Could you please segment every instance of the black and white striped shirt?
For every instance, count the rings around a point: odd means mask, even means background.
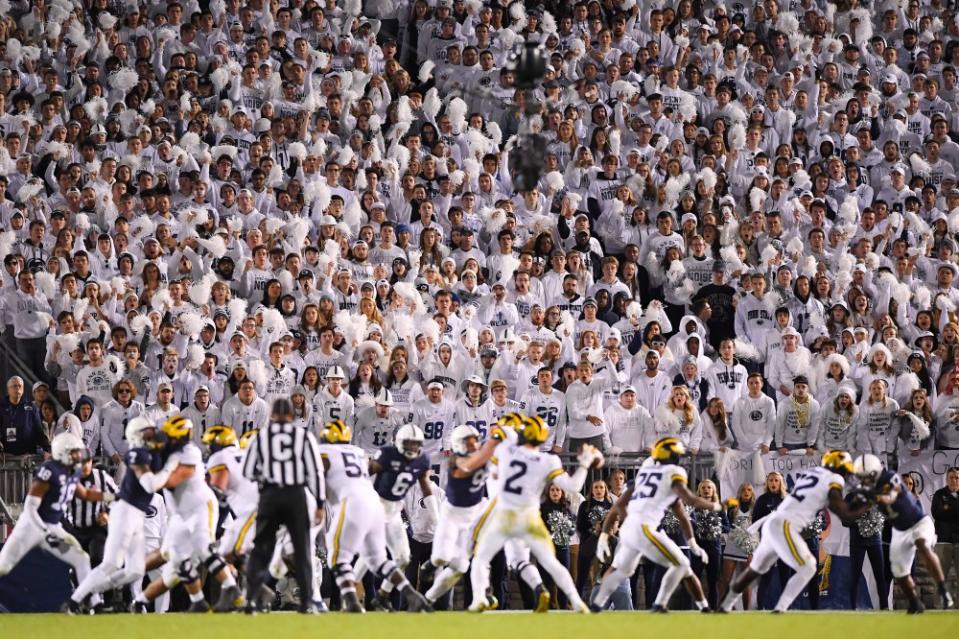
[[[107,506],[102,502],[91,502],[75,497],[69,506],[68,520],[76,528],[89,528],[97,525],[96,518]],[[118,494],[118,488],[113,478],[107,471],[94,467],[90,475],[81,479],[79,483],[87,489],[95,489],[105,493]]]
[[[322,464],[318,450],[318,443],[311,432],[292,423],[271,423],[268,427],[261,429],[251,442],[247,454],[243,472],[244,476],[253,481],[282,486],[306,486],[320,502],[325,500],[325,487]]]

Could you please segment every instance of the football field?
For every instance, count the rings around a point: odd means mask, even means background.
[[[68,636],[127,639],[134,637],[226,639],[313,637],[321,633],[339,637],[406,639],[430,639],[437,636],[455,639],[501,639],[516,637],[527,639],[585,639],[595,637],[654,637],[668,639],[781,639],[785,637],[802,637],[806,639],[895,637],[899,639],[956,639],[959,635],[959,612],[928,612],[915,618],[898,611],[891,613],[796,613],[773,615],[767,612],[714,615],[684,612],[655,615],[644,612],[619,613],[609,612],[597,615],[510,613],[490,613],[475,616],[460,612],[426,615],[373,613],[360,616],[337,613],[306,617],[290,613],[272,613],[251,617],[240,614],[224,615],[196,615],[176,614],[136,616],[126,614],[91,617],[71,617],[53,614],[23,615],[0,615],[0,631],[3,637],[23,639],[45,636]]]

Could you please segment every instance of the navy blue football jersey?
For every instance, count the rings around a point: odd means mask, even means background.
[[[127,466],[126,471],[120,486],[119,499],[144,512],[148,512],[152,499],[152,494],[143,488],[132,467],[136,465],[142,465],[150,467],[152,472],[155,457],[151,451],[145,448],[135,448],[128,451],[125,456],[124,461]]]
[[[488,473],[487,466],[483,466],[471,475],[461,478],[454,477],[455,459],[450,459],[450,471],[447,475],[446,498],[451,505],[464,508],[474,506],[484,498]]]
[[[37,467],[33,477],[38,481],[49,484],[49,488],[42,498],[38,513],[42,521],[49,524],[59,524],[74,496],[75,490],[80,477],[81,469],[71,469],[56,460],[50,460]]]
[[[922,506],[917,497],[908,490],[901,480],[898,474],[884,469],[878,480],[875,491],[879,494],[888,494],[895,487],[899,488],[898,496],[893,503],[882,507],[885,511],[886,517],[894,528],[901,531],[909,530],[925,516]]]
[[[412,460],[406,458],[395,446],[385,446],[376,452],[373,459],[381,466],[381,470],[374,476],[374,488],[381,498],[388,501],[401,501],[416,480],[429,471],[430,466],[428,458],[423,454]]]

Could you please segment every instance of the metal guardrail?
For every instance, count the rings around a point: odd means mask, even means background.
[[[12,344],[5,339],[0,338],[0,375],[3,383],[0,389],[0,394],[5,394],[7,381],[16,374],[24,379],[26,394],[29,398],[32,386],[39,381],[49,382],[47,379],[42,379],[37,371],[32,369],[20,358]],[[62,415],[67,410],[60,402],[52,386],[48,396],[55,404],[58,414]]]

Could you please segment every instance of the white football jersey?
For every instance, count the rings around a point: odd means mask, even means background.
[[[845,483],[843,477],[823,467],[814,467],[800,473],[794,477],[795,481],[791,492],[783,501],[777,511],[794,524],[795,529],[799,530],[808,526],[814,521],[819,511],[827,507],[828,503],[828,496],[831,489],[835,488],[842,491]]]
[[[542,495],[547,485],[554,479],[565,472],[558,456],[542,452],[509,442],[503,442],[497,447],[496,455],[493,459],[496,466],[495,492],[499,505],[516,509],[539,508]]]
[[[333,503],[340,503],[343,499],[351,496],[377,498],[368,473],[369,464],[366,452],[360,447],[348,444],[322,444],[318,447],[323,460],[328,462],[329,466],[325,473],[326,488],[329,501]]]
[[[687,484],[688,480],[686,471],[678,465],[666,464],[654,464],[640,469],[633,481],[633,494],[627,506],[627,515],[638,519],[644,524],[658,527],[666,513],[679,498],[673,490],[673,485],[677,480]]]
[[[182,482],[173,489],[167,489],[166,493],[169,498],[167,502],[177,514],[187,517],[199,510],[206,512],[206,505],[209,500],[215,498],[205,479],[205,468],[200,449],[191,441],[180,450],[173,453],[170,458],[177,458],[180,464],[194,467],[194,473],[187,480]]]
[[[237,446],[230,446],[213,453],[207,460],[207,472],[211,473],[225,469],[230,473],[226,493],[227,501],[235,516],[239,516],[256,508],[258,503],[258,489],[257,484],[243,476],[243,466],[246,453]]]

